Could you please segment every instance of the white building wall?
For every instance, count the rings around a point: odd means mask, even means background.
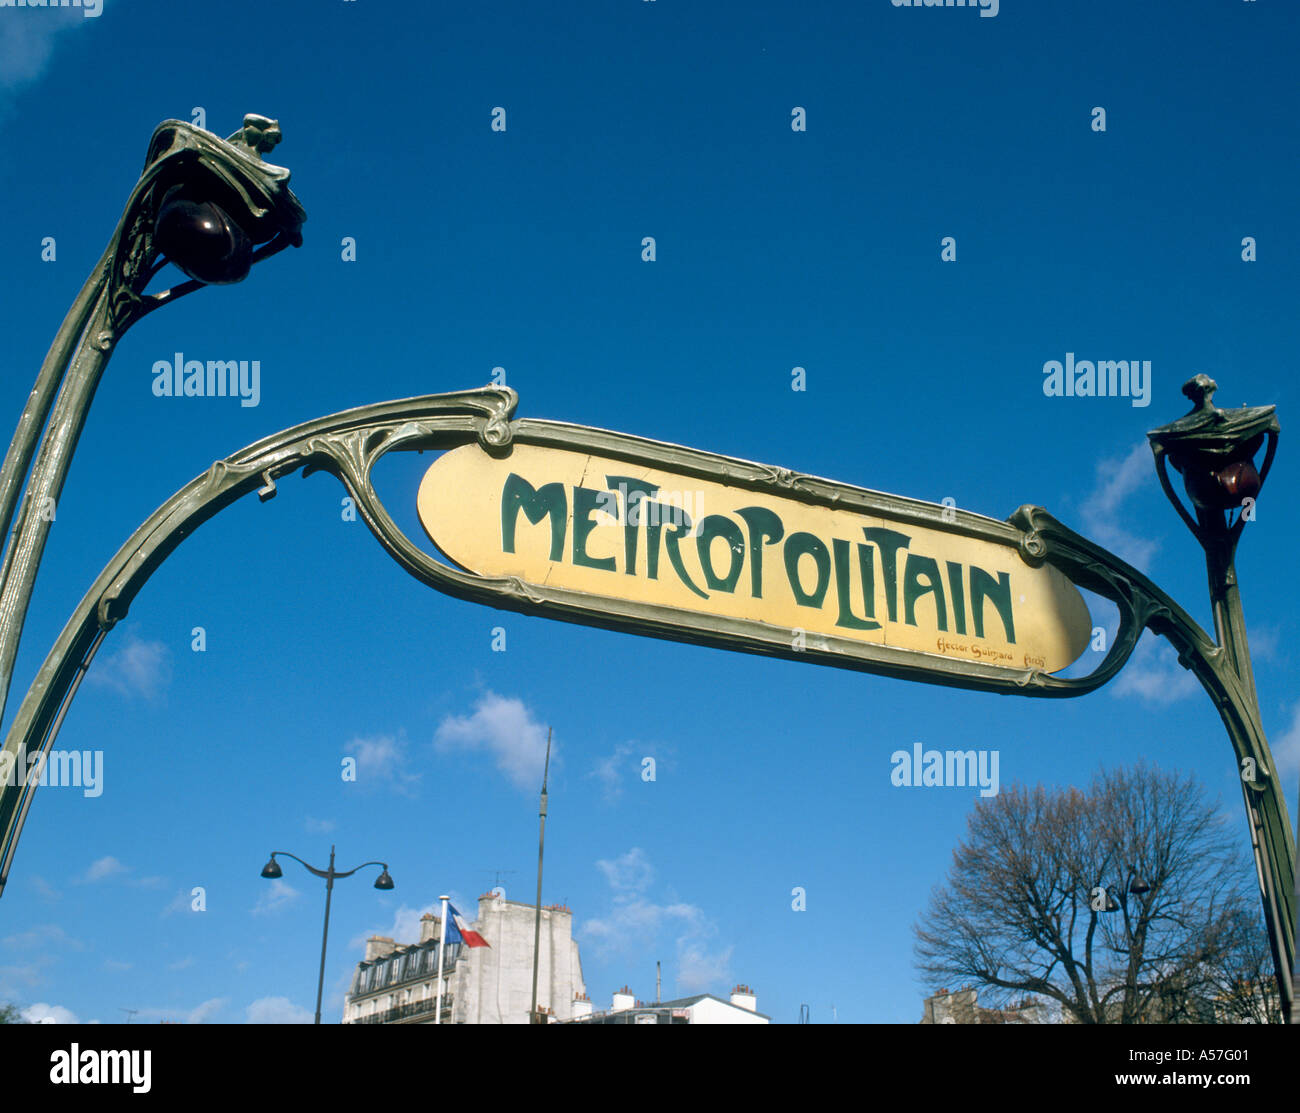
[[[464,948],[467,960],[458,965],[453,981],[454,1004],[453,1021],[460,1023],[528,1023],[531,1004],[535,906],[489,896],[480,898],[476,930],[487,940],[489,948]],[[538,970],[538,1005],[550,1008],[557,1019],[571,1018],[574,995],[585,992],[577,944],[572,938],[572,912],[542,908]]]
[[[767,1018],[721,1001],[710,998],[703,998],[690,1008],[690,1024],[766,1024],[770,1022]]]

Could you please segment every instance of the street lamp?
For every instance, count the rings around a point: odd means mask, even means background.
[[[1115,676],[1128,660],[1144,629],[1166,639],[1212,700],[1229,736],[1242,785],[1261,900],[1284,1018],[1293,1018],[1295,936],[1295,843],[1284,794],[1263,728],[1251,667],[1234,561],[1236,547],[1246,524],[1255,520],[1255,503],[1273,461],[1280,429],[1272,406],[1223,411],[1213,405],[1214,381],[1199,374],[1182,388],[1195,407],[1181,419],[1148,434],[1162,488],[1205,552],[1217,639],[1209,634],[1170,596],[1144,574],[1095,543],[1065,527],[1039,506],[1022,506],[1008,520],[1023,531],[1022,554],[1031,567],[1050,562],[1079,588],[1090,590],[1117,605],[1120,625],[1102,664],[1085,678],[1034,675],[1028,695],[1068,696],[1094,690]],[[1194,516],[1176,496],[1167,470],[1170,463],[1184,477]],[[1254,461],[1267,445],[1262,465]]]
[[[0,470],[0,535],[9,538],[0,567],[0,718],[4,710],[23,626],[53,514],[93,397],[114,347],[132,324],[154,310],[206,285],[240,282],[255,263],[291,245],[301,246],[305,211],[288,187],[290,171],[262,160],[282,138],[277,121],[249,113],[242,128],[225,140],[182,121],[165,120],[154,132],[142,172],[107,247],[68,312],[46,356]],[[170,261],[190,280],[156,294],[145,293],[150,282]]]
[[[1250,823],[1252,845],[1285,1019],[1293,1020],[1295,928],[1294,843],[1284,799],[1263,728],[1251,662],[1235,564],[1236,548],[1247,523],[1255,520],[1254,507],[1275,456],[1280,429],[1274,405],[1222,410],[1212,400],[1218,384],[1199,373],[1181,388],[1194,407],[1185,417],[1147,433],[1164,493],[1204,550],[1217,642],[1213,656],[1201,651],[1194,662],[1180,654],[1183,664],[1199,668],[1219,694],[1218,705],[1236,749],[1244,799]],[[1189,512],[1174,490],[1168,472],[1169,463],[1180,474],[1194,514]],[[1261,448],[1266,448],[1262,465],[1255,462]]]
[[[335,848],[332,844],[328,869],[321,871],[291,853],[282,851],[272,852],[268,861],[260,873],[263,878],[274,880],[282,877],[282,870],[275,857],[279,854],[292,858],[313,874],[326,880],[326,901],[317,997],[314,1023],[319,1025],[321,1021],[321,1010],[332,891],[335,879],[350,877],[366,866],[380,864],[383,870],[374,883],[374,888],[385,891],[394,889],[394,885],[386,863],[375,861],[366,862],[348,871],[335,871]]]
[[[1148,434],[1161,484],[1170,501],[1205,551],[1216,633],[1258,716],[1257,700],[1235,567],[1235,552],[1246,523],[1254,520],[1253,506],[1274,459],[1280,429],[1273,405],[1222,410],[1211,401],[1218,384],[1202,373],[1185,383],[1182,391],[1195,405],[1189,414]],[[1194,519],[1172,488],[1167,463],[1183,476],[1184,486],[1196,513]],[[1262,465],[1257,469],[1253,461],[1267,438],[1267,451]]]
[[[1136,866],[1130,866],[1128,872],[1128,881],[1116,890],[1102,886],[1101,891],[1104,896],[1104,901],[1100,907],[1094,906],[1095,911],[1107,913],[1123,912],[1124,929],[1126,944],[1125,948],[1116,948],[1117,953],[1128,953],[1128,974],[1129,984],[1136,986],[1135,977],[1137,972],[1133,960],[1132,950],[1135,939],[1135,933],[1128,906],[1128,899],[1130,895],[1139,897],[1151,892],[1153,887],[1137,873]],[[1150,906],[1148,902],[1140,908],[1143,914],[1149,911]],[[1117,891],[1120,896],[1117,902],[1113,893]]]
[[[1127,899],[1128,895],[1140,896],[1150,892],[1152,888],[1145,880],[1133,875],[1131,870],[1129,883],[1119,888],[1120,898],[1116,903],[1113,889],[1105,886],[1099,886],[1105,897],[1104,907],[1095,908],[1096,911],[1111,913],[1118,911],[1122,908],[1125,913],[1127,926]]]

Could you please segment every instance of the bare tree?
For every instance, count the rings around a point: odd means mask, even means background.
[[[1243,985],[1262,986],[1263,1017],[1267,1015],[1266,947],[1258,914],[1251,912],[1250,869],[1227,819],[1209,804],[1194,777],[1142,765],[1098,774],[1088,790],[1014,786],[977,804],[945,885],[936,888],[916,932],[917,967],[931,982],[974,985],[994,1004],[1008,1004],[1030,993],[1059,1004],[1064,1020],[1082,1023],[1199,1022],[1243,1018],[1239,1000]]]

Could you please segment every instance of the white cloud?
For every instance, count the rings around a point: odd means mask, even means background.
[[[61,898],[61,893],[52,886],[44,879],[37,875],[32,875],[29,879],[29,883],[44,900],[52,902]]]
[[[373,927],[358,934],[349,941],[349,946],[355,949],[363,949],[367,940],[373,936],[390,938],[399,943],[411,943],[419,941],[422,917],[427,913],[440,915],[441,901],[434,901],[417,907],[402,903],[394,914],[391,924],[385,927]],[[455,906],[466,919],[472,922],[476,916],[477,904],[451,888],[446,891],[451,905]]]
[[[1289,784],[1293,783],[1297,773],[1300,773],[1300,701],[1291,710],[1291,720],[1289,726],[1271,742],[1270,747],[1278,773]]]
[[[635,847],[614,860],[598,860],[596,864],[611,888],[617,891],[644,891],[653,880],[654,871],[643,850],[639,847]]]
[[[295,1005],[284,997],[265,997],[251,1003],[246,1009],[247,1023],[254,1024],[307,1024],[313,1021],[314,1013],[302,1007]]]
[[[366,935],[381,935],[401,943],[411,943],[420,940],[421,919],[426,913],[439,914],[440,902],[433,902],[417,908],[402,904],[396,912],[392,923],[386,930],[370,932]]]
[[[168,970],[173,971],[179,971],[191,967],[195,964],[195,960],[193,956],[187,956],[168,965]]]
[[[161,916],[168,916],[176,913],[192,911],[194,898],[190,890],[183,889],[178,891],[171,901],[161,911]]]
[[[304,828],[308,833],[315,834],[328,834],[334,832],[337,826],[335,821],[329,820],[317,819],[311,816],[307,816],[304,821]]]
[[[13,93],[39,80],[49,64],[59,40],[68,30],[94,23],[87,18],[84,11],[76,8],[58,9],[51,8],[37,13],[8,13],[8,17],[0,22],[0,89]],[[0,117],[8,112],[10,97],[0,101]]]
[[[1281,643],[1281,631],[1278,626],[1258,623],[1253,625],[1249,633],[1249,647],[1252,660],[1277,662]]]
[[[106,959],[103,964],[105,970],[116,972],[126,971],[132,969],[132,963],[130,962],[111,959]]]
[[[192,1009],[186,1011],[175,1008],[144,1008],[137,1010],[138,1022],[146,1022],[154,1020],[162,1020],[181,1023],[192,1024],[206,1023],[224,1008],[229,1002],[229,998],[210,998]]]
[[[540,789],[545,763],[547,728],[536,722],[522,701],[488,692],[476,704],[473,713],[466,717],[448,716],[438,727],[433,741],[440,752],[458,750],[486,750],[494,757],[497,767],[517,788]],[[552,761],[553,765],[559,747],[552,743]]]
[[[1131,494],[1153,482],[1154,473],[1153,456],[1145,440],[1133,448],[1126,456],[1108,458],[1098,462],[1094,487],[1080,505],[1081,532],[1095,542],[1112,551],[1140,570],[1147,570],[1158,547],[1156,542],[1139,537],[1128,529],[1127,512],[1122,511],[1123,504]]]
[[[47,951],[52,948],[65,948],[75,950],[83,950],[85,945],[79,940],[69,935],[63,928],[56,924],[44,924],[4,937],[0,942],[7,948],[18,950],[40,949]]]
[[[600,782],[604,799],[611,803],[622,795],[623,787],[622,782],[628,759],[632,752],[631,743],[624,743],[616,747],[612,754],[598,760],[587,776],[596,779]]]
[[[228,1003],[228,998],[214,998],[203,1002],[187,1014],[185,1022],[189,1024],[198,1024],[205,1023]]]
[[[43,1023],[74,1024],[79,1023],[76,1015],[63,1006],[55,1005],[39,1002],[24,1008],[21,1012],[23,1019],[28,1023]]]
[[[128,872],[128,868],[113,856],[105,856],[94,861],[80,880],[86,883],[92,883],[102,881],[119,875]]]
[[[1116,696],[1136,696],[1148,702],[1163,705],[1171,704],[1194,694],[1200,687],[1193,674],[1178,663],[1177,654],[1167,641],[1145,631],[1129,660],[1111,684],[1112,694]]]
[[[717,952],[709,952],[700,941],[678,939],[678,963],[676,980],[679,990],[685,993],[695,993],[724,987],[732,981],[730,962],[734,947],[728,946]]]
[[[171,669],[167,647],[162,641],[145,641],[128,632],[122,644],[113,652],[97,656],[87,676],[91,683],[101,687],[107,687],[125,696],[139,696],[149,701],[157,700],[171,681]]]
[[[282,880],[278,879],[271,881],[268,887],[261,892],[251,912],[254,915],[263,915],[276,913],[295,900],[301,895],[299,891],[293,888]]]
[[[731,946],[712,947],[708,941],[717,935],[717,927],[699,906],[676,900],[660,903],[646,895],[654,879],[654,870],[643,850],[635,848],[616,858],[595,863],[612,890],[610,913],[584,922],[579,934],[602,955],[642,956],[657,945],[662,934],[672,933],[677,960],[676,982],[679,993],[724,990],[730,977]]]
[[[415,785],[420,781],[420,775],[408,772],[406,746],[403,740],[389,736],[378,736],[371,738],[356,738],[345,746],[345,752],[353,756],[356,762],[357,783],[367,787],[386,786],[404,795],[412,795]]]
[[[600,783],[603,798],[608,803],[613,803],[622,796],[626,779],[641,780],[644,758],[651,757],[657,764],[657,772],[663,768],[666,760],[662,748],[633,741],[619,744],[609,755],[598,759],[586,776]]]
[[[26,991],[39,985],[46,979],[40,970],[55,962],[54,956],[44,953],[38,953],[28,964],[0,966],[0,999],[9,999],[26,996]]]
[[[682,927],[699,928],[706,922],[702,910],[691,904],[680,902],[665,904],[656,903],[641,896],[624,896],[616,899],[608,916],[588,920],[582,927],[581,932],[603,951],[631,951],[651,942],[663,928],[676,924]]]

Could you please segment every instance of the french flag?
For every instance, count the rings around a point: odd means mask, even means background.
[[[455,907],[449,903],[448,908],[450,914],[446,930],[446,943],[463,942],[470,947],[479,947],[490,946],[482,936],[471,929],[463,917]]]

